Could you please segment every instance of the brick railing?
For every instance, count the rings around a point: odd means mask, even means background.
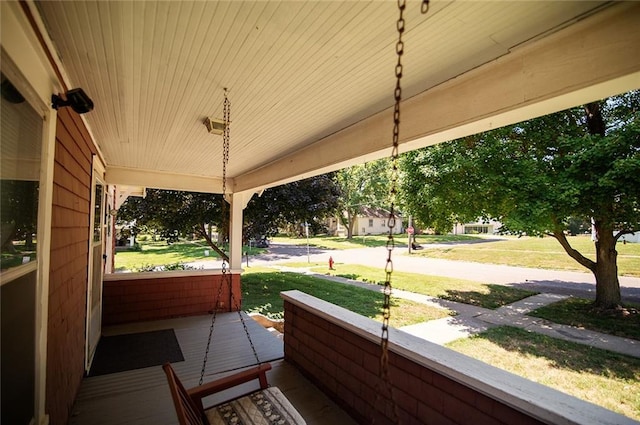
[[[401,331],[391,328],[389,344],[389,373],[400,421],[404,424],[575,424],[631,424],[635,422],[628,418],[515,375]],[[288,291],[281,294],[285,302],[285,359],[298,367],[298,369],[360,423],[386,424],[392,423],[392,405],[387,396],[377,397],[381,324],[347,310],[298,291]]]
[[[196,271],[179,271],[111,274],[105,275],[103,290],[103,325],[109,325],[140,321],[156,320],[193,315],[206,314],[215,307],[220,311],[232,311],[231,300],[231,289],[228,282],[222,282],[222,273],[218,270],[200,270]],[[240,283],[240,273],[230,272],[234,299],[238,305],[241,298]],[[222,284],[221,297],[217,299],[220,288]]]

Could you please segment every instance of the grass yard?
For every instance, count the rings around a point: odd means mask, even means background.
[[[495,309],[535,294],[535,292],[499,285],[485,284],[467,280],[394,271],[392,283],[394,288],[449,300],[478,306],[486,308]],[[327,273],[333,275],[375,284],[384,284],[385,278],[385,270],[365,266],[340,264],[336,266],[339,270]],[[306,268],[319,273],[326,273],[327,267],[325,263],[306,263],[285,263],[284,266]]]
[[[618,336],[640,340],[640,305],[631,303],[626,306],[626,310],[620,311],[615,316],[611,315],[594,314],[591,307],[592,300],[581,299],[573,297],[538,309],[528,314],[531,316],[543,318],[552,322],[564,324],[592,330]]]
[[[284,311],[283,301],[279,294],[283,291],[296,289],[316,297],[340,306],[362,315],[382,322],[382,309],[383,297],[381,293],[296,273],[277,272],[264,268],[252,268],[243,275],[242,280],[243,302],[243,309],[248,312],[257,312],[274,319],[281,319]],[[394,328],[450,316],[452,312],[405,300],[392,299],[392,314],[390,323]]]
[[[140,250],[117,251],[115,258],[115,267],[116,271],[130,270],[135,271],[153,266],[157,266],[206,260],[220,260],[216,252],[208,246],[204,240],[198,240],[194,241],[186,241],[169,244],[165,241],[161,241],[157,242],[149,241],[140,242]],[[252,247],[248,254],[252,255],[266,251],[263,249]],[[242,253],[246,253],[249,248],[245,246]],[[209,251],[209,255],[205,255],[205,251]]]
[[[414,255],[451,260],[467,261],[559,270],[567,270],[589,272],[567,255],[556,240],[551,237],[538,238],[528,237],[523,237],[494,241],[490,241],[468,244],[453,244],[449,247],[431,248],[414,252]],[[615,246],[618,253],[618,262],[619,274],[640,277],[640,244],[634,243],[623,244],[619,243]],[[594,245],[590,238],[585,236],[567,237],[572,247],[591,259],[595,261],[595,252]],[[418,242],[424,245],[423,238],[429,238],[418,235]]]
[[[626,356],[599,349],[560,340],[510,327],[500,327],[491,329],[472,338],[457,340],[447,344],[449,348],[513,373],[622,414],[640,421],[640,359]]]

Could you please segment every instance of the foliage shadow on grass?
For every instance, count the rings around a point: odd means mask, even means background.
[[[612,314],[604,314],[593,309],[593,300],[581,298],[570,297],[566,299],[537,309],[529,313],[530,316],[542,318],[553,322],[587,329],[612,335],[640,340],[640,304],[632,303],[625,304],[626,309],[617,311]]]
[[[367,317],[375,317],[383,312],[383,298],[382,294],[348,285],[333,282],[296,273],[274,272],[247,274],[243,276],[242,281],[243,309],[247,311],[257,311],[274,318],[279,318],[284,308],[284,304],[279,292],[291,290],[299,290],[316,297],[333,303]]]
[[[295,289],[344,308],[358,314],[378,321],[382,321],[384,295],[380,292],[301,274],[284,272],[263,272],[245,274],[242,279],[243,309],[249,312],[258,312],[272,319],[281,319],[284,310],[283,301],[280,296],[280,292]],[[394,312],[391,316],[391,326],[398,328],[403,326],[446,317],[453,314],[451,311],[421,304],[413,301],[392,298],[390,307]]]
[[[535,292],[501,285],[491,284],[486,285],[490,292],[486,293],[478,291],[467,291],[447,289],[446,292],[441,298],[451,301],[463,303],[485,308],[495,309],[537,294],[539,294]]]
[[[517,328],[505,326],[501,326],[486,331],[470,338],[472,339],[484,339],[510,352],[516,352],[527,357],[545,358],[554,368],[594,374],[614,378],[629,380],[640,380],[640,359],[568,341],[565,341]]]

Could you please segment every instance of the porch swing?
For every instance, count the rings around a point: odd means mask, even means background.
[[[231,296],[231,305],[235,306],[256,361],[254,366],[213,381],[203,384],[209,350],[213,334],[217,312],[214,308],[198,387],[186,389],[180,381],[169,363],[163,365],[180,425],[222,425],[229,424],[248,425],[257,424],[306,425],[305,421],[278,388],[268,386],[266,374],[271,368],[271,364],[261,362],[251,338],[239,305],[235,305],[230,275],[227,271],[227,258],[222,259],[222,281],[228,283]],[[376,406],[384,394],[392,403],[392,423],[400,423],[397,407],[389,375],[388,354],[391,283],[393,269],[392,254],[395,245],[393,233],[396,219],[394,203],[398,176],[397,161],[398,157],[402,67],[401,58],[404,52],[404,43],[402,38],[405,28],[404,11],[406,7],[406,0],[397,0],[399,15],[397,26],[398,39],[396,45],[397,63],[395,67],[396,84],[394,94],[392,165],[392,173],[390,194],[391,199],[388,223],[387,257],[385,268],[386,277],[383,291],[384,297],[382,331],[380,339],[380,353],[379,380],[376,386]],[[220,392],[257,379],[259,382],[260,390],[205,409],[201,399]],[[225,87],[224,102],[223,158],[223,184],[222,217],[226,212],[226,168],[229,157],[229,139],[230,105]],[[424,15],[429,9],[429,0],[422,0],[421,11]],[[220,284],[218,294],[220,300],[223,285]]]
[[[222,280],[217,293],[217,301],[221,298],[223,285],[229,288],[232,306],[236,309],[256,361],[255,365],[225,377],[203,384],[206,367],[218,310],[214,307],[198,386],[187,390],[180,381],[170,363],[163,365],[180,425],[255,424],[305,425],[305,421],[277,387],[268,387],[266,372],[271,369],[271,365],[260,361],[239,305],[233,294],[231,276],[227,269],[227,258],[222,258]],[[230,401],[205,409],[202,402],[203,398],[257,379],[260,389]],[[226,217],[226,169],[229,157],[230,102],[225,87],[224,102],[224,118],[223,141],[222,218]],[[224,371],[229,372],[237,369]]]

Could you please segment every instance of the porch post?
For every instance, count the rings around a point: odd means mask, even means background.
[[[242,239],[243,211],[249,201],[253,195],[254,192],[251,191],[247,192],[240,192],[227,195],[227,199],[230,204],[230,219],[229,252],[229,264],[231,270],[240,270],[242,266]]]

